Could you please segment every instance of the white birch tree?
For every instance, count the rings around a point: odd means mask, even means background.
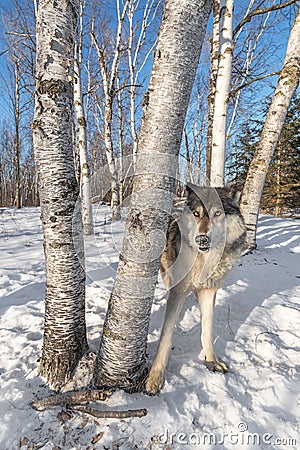
[[[110,299],[95,371],[95,385],[119,386],[127,389],[135,388],[143,373],[145,365],[147,338],[150,314],[161,254],[163,249],[169,214],[171,213],[173,193],[177,168],[177,159],[180,146],[185,117],[198,63],[208,18],[212,4],[211,0],[200,2],[196,0],[166,0],[148,93],[148,100],[145,106],[139,144],[136,172],[133,183],[133,192],[115,284]]]
[[[211,45],[211,65],[209,85],[208,104],[207,136],[206,151],[206,177],[208,182],[210,181],[211,171],[212,145],[213,120],[214,118],[215,95],[216,89],[216,81],[218,72],[219,60],[220,34],[220,0],[213,0],[213,25]]]
[[[211,170],[210,177],[210,184],[215,187],[222,187],[224,183],[225,153],[226,149],[226,130],[227,108],[228,96],[230,87],[233,46],[232,32],[233,16],[233,0],[220,0],[220,34],[219,38],[220,44],[220,50],[219,61],[214,98],[214,110],[212,132]]]
[[[273,71],[266,73],[265,69],[266,65],[265,63],[269,55],[263,55],[264,52],[267,53],[267,49],[264,45],[259,51],[260,42],[265,36],[268,40],[267,31],[278,25],[270,23],[270,19],[272,12],[278,11],[288,7],[294,4],[296,0],[291,0],[277,4],[273,4],[265,8],[261,8],[262,1],[256,8],[252,9],[256,0],[250,0],[246,11],[242,19],[235,27],[233,33],[234,47],[238,46],[241,34],[243,30],[245,35],[242,40],[243,46],[245,49],[245,54],[244,58],[238,51],[234,56],[234,62],[239,60],[242,56],[244,59],[243,67],[239,67],[237,76],[232,80],[232,84],[228,102],[233,99],[232,111],[227,130],[226,141],[229,140],[236,131],[234,127],[239,110],[239,106],[243,91],[251,85],[269,77],[278,75],[281,71]],[[254,25],[254,29],[250,30],[244,29],[247,24],[254,19],[261,16],[263,17],[260,23]],[[260,68],[260,73],[255,74]],[[260,64],[257,63],[261,60]]]
[[[273,4],[265,8],[261,8],[262,2],[253,10],[254,0],[250,0],[246,11],[242,19],[233,30],[232,26],[233,10],[233,0],[215,0],[214,10],[213,43],[215,50],[212,47],[212,65],[210,83],[210,91],[208,100],[209,110],[207,133],[206,164],[206,176],[213,186],[222,186],[224,183],[224,173],[226,154],[226,142],[231,132],[236,115],[242,89],[255,82],[276,74],[276,73],[265,74],[257,77],[253,77],[253,66],[252,62],[258,59],[256,48],[262,34],[265,30],[270,13],[287,7],[295,3],[296,0],[291,0],[277,4]],[[247,49],[247,57],[243,74],[243,81],[238,88],[234,87],[230,93],[233,49],[245,25],[254,18],[263,15],[267,15],[263,23],[256,33],[246,33],[246,40],[245,45]],[[232,116],[228,128],[227,125],[227,115],[228,103],[231,98],[234,98],[234,104]],[[253,48],[248,47],[247,40],[254,40]],[[218,3],[220,4],[219,19],[217,13]],[[220,24],[219,33],[219,37],[217,27],[218,19]],[[218,60],[217,75],[215,68]],[[217,52],[219,43],[219,54]],[[235,55],[236,59],[240,55]]]
[[[118,135],[119,157],[119,165],[118,169],[119,175],[119,201],[121,207],[123,203],[123,181],[124,175],[123,171],[124,171],[123,167],[124,149],[124,110],[122,102],[122,89],[120,83],[119,77],[117,75],[117,80],[116,84],[117,90],[117,95],[118,129]]]
[[[96,49],[101,73],[104,93],[104,99],[105,103],[104,108],[104,138],[106,153],[111,179],[111,199],[112,219],[117,220],[121,218],[119,190],[118,168],[115,159],[112,131],[113,109],[113,104],[116,94],[116,90],[117,72],[121,49],[123,26],[127,10],[130,0],[125,0],[123,7],[121,7],[121,1],[117,0],[117,14],[118,22],[114,52],[112,60],[111,67],[108,66],[105,54],[96,37],[94,31],[91,32],[91,38]]]
[[[74,101],[76,114],[77,132],[76,138],[79,158],[80,170],[80,193],[82,209],[83,231],[84,235],[89,235],[93,233],[93,227],[92,204],[91,197],[90,172],[88,160],[87,135],[87,125],[86,116],[84,108],[82,86],[82,77],[81,73],[82,63],[82,50],[83,28],[82,18],[83,14],[83,2],[80,0],[79,25],[79,30],[77,42],[75,46],[74,71]]]
[[[42,355],[39,364],[39,372],[55,390],[59,390],[71,374],[77,363],[87,349],[85,318],[85,271],[83,265],[82,219],[80,208],[74,216],[75,207],[79,194],[79,190],[75,175],[73,152],[73,119],[74,99],[73,95],[74,59],[74,49],[79,1],[62,0],[58,2],[50,2],[46,0],[39,0],[36,30],[36,87],[34,119],[32,125],[36,164],[40,181],[41,217],[43,226],[46,269],[45,323]]]
[[[298,6],[298,11],[291,30],[286,52],[284,63],[279,77],[277,85],[267,116],[262,132],[258,146],[250,165],[243,191],[241,202],[241,210],[245,220],[247,228],[247,240],[246,244],[249,250],[256,248],[256,231],[260,202],[267,172],[279,138],[286,116],[288,108],[294,93],[298,86],[300,73],[300,9]]]

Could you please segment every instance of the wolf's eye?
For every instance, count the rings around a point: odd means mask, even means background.
[[[222,215],[222,211],[219,211],[219,210],[215,212],[215,216],[218,217]]]
[[[198,211],[194,211],[193,214],[195,217],[199,217],[200,215]]]

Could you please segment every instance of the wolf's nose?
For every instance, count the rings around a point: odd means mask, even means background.
[[[208,250],[210,246],[210,240],[209,236],[205,235],[206,234],[202,234],[195,237],[195,241],[197,245],[201,251],[208,251]]]

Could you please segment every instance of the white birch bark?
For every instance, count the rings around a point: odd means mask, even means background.
[[[83,252],[81,211],[74,212],[79,193],[78,185],[76,181],[73,154],[73,85],[74,45],[76,33],[76,24],[79,1],[62,0],[58,2],[50,2],[46,0],[39,0],[37,20],[36,63],[36,86],[34,120],[32,124],[35,159],[39,177],[39,187],[41,203],[41,218],[43,226],[46,267],[46,287],[44,335],[42,355],[39,366],[39,372],[55,390],[59,390],[74,369],[78,361],[87,349],[85,318],[85,271],[83,265],[84,256]]]
[[[74,72],[74,100],[77,123],[77,144],[79,157],[80,171],[80,193],[82,210],[83,230],[84,235],[91,235],[93,232],[93,223],[91,194],[90,177],[90,173],[88,161],[87,136],[87,126],[86,117],[84,109],[82,87],[81,69],[82,59],[82,35],[83,31],[82,24],[82,14],[83,16],[82,0],[80,2],[79,27],[79,34],[78,43],[75,47]]]
[[[109,169],[111,177],[111,200],[112,220],[120,220],[121,216],[119,197],[119,182],[117,169],[117,165],[115,160],[114,153],[112,137],[112,113],[113,115],[112,106],[113,100],[110,95],[105,98],[105,114],[104,123],[105,127],[104,132],[104,138],[106,153],[108,164]]]
[[[211,174],[210,178],[212,187],[222,187],[224,183],[225,153],[226,147],[226,131],[227,105],[231,76],[231,71],[233,47],[232,31],[233,9],[233,0],[221,0],[220,5],[220,52],[218,72],[216,81],[215,102],[212,135],[212,147],[211,170]]]
[[[282,147],[278,146],[277,151],[277,160],[276,181],[276,197],[275,212],[275,216],[278,217],[280,216],[282,207],[281,200],[282,200],[281,187],[281,173],[282,159],[281,148]]]
[[[160,260],[160,256],[163,249],[169,214],[171,213],[173,192],[177,170],[177,160],[188,103],[195,76],[208,18],[212,4],[211,0],[200,2],[196,0],[166,0],[148,93],[149,101],[145,109],[141,130],[136,170],[133,185],[133,193],[127,221],[124,240],[114,287],[110,300],[97,361],[94,380],[96,385],[118,386],[129,389],[136,388],[138,382],[143,375],[146,357],[147,335],[151,308]]]
[[[119,77],[117,75],[117,99],[118,121],[119,125],[118,130],[119,156],[119,202],[121,207],[123,203],[123,186],[124,176],[123,169],[124,147],[124,121],[123,117],[122,94],[122,89],[121,89]]]
[[[133,17],[135,9],[136,4],[133,0],[129,6],[127,15],[129,23],[128,55],[129,74],[130,80],[130,121],[131,133],[133,142],[133,146],[132,153],[135,160],[137,152],[138,138],[136,127],[135,116],[135,61],[133,55],[133,36],[134,32],[133,27]],[[142,28],[144,25],[145,10],[144,12],[143,23]],[[142,32],[140,36],[141,38]]]
[[[251,162],[244,186],[240,207],[246,223],[247,231],[247,239],[246,244],[249,250],[256,248],[256,229],[260,203],[266,176],[273,155],[284,123],[289,105],[295,91],[299,83],[300,69],[300,10],[299,7],[293,26],[291,30],[283,66],[281,71],[276,89],[270,106],[257,149]]]
[[[219,62],[220,38],[220,0],[213,0],[213,27],[211,47],[211,66],[209,86],[208,105],[207,139],[206,146],[206,176],[207,182],[210,182],[211,172],[212,144],[212,134],[213,128],[214,110],[215,100],[216,84]]]
[[[80,172],[80,193],[82,210],[83,230],[84,235],[91,235],[93,232],[93,223],[91,194],[90,177],[90,173],[87,154],[87,126],[83,102],[82,90],[81,73],[80,63],[75,58],[74,71],[74,101],[76,113],[77,125],[77,144],[79,156]]]

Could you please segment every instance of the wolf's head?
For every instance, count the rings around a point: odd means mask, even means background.
[[[243,228],[243,220],[240,213],[238,205],[241,193],[239,190],[224,188],[200,187],[188,182],[186,187],[187,195],[185,214],[185,222],[188,229],[188,240],[191,247],[196,248],[202,253],[206,253],[211,249],[221,245],[225,247],[239,237],[240,229],[237,233],[237,228]]]

